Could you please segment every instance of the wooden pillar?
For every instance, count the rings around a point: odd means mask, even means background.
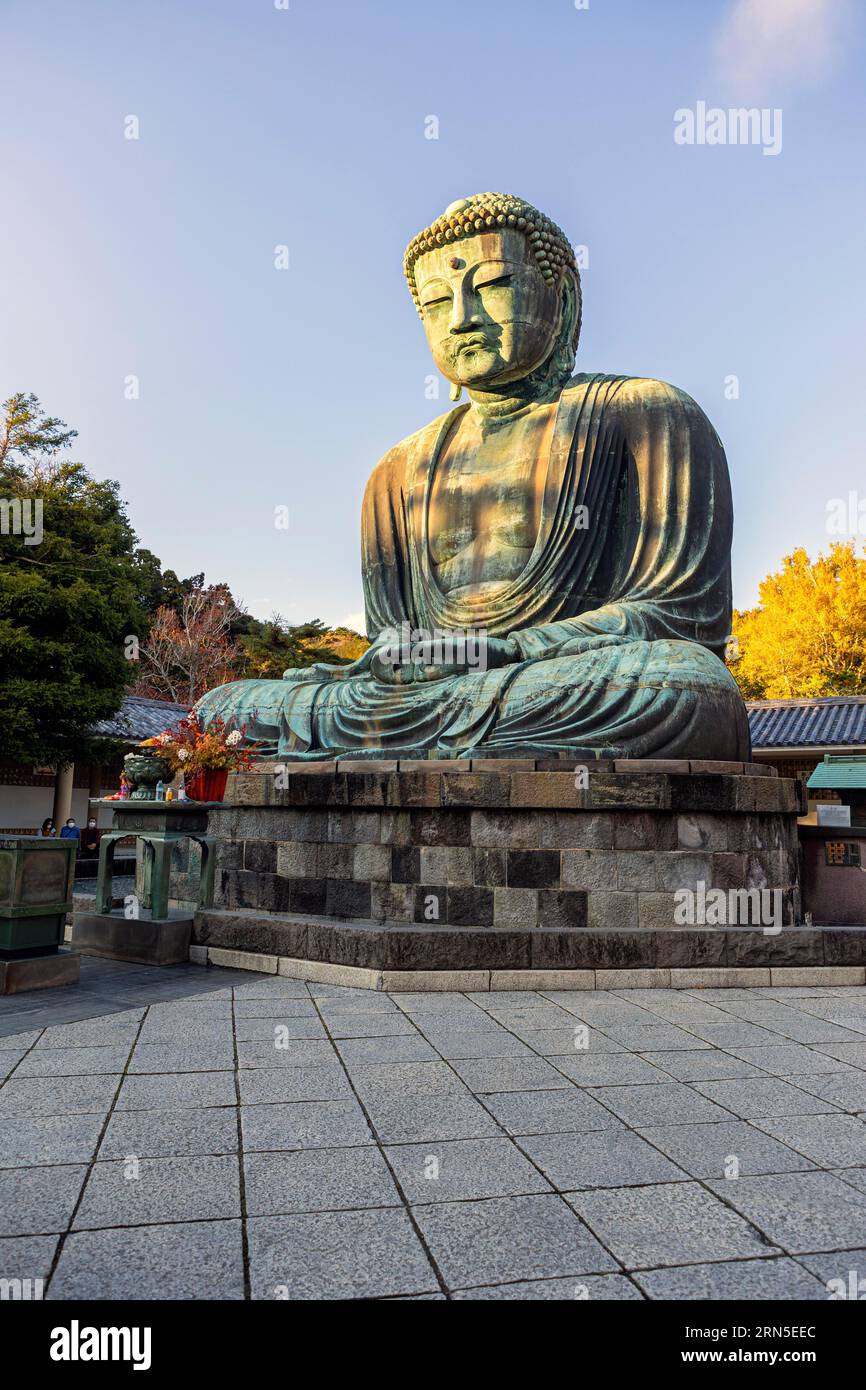
[[[61,765],[55,770],[54,797],[52,816],[58,833],[71,814],[74,770],[74,763]]]
[[[100,797],[102,782],[103,769],[101,765],[92,764],[90,767],[89,780],[89,799],[94,800]]]

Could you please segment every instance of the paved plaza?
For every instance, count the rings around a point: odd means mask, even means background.
[[[190,967],[164,972],[132,969],[84,961],[90,1001],[53,1002],[31,995],[5,1002],[0,1028],[0,1278],[43,1279],[46,1299],[706,1299],[723,1298],[827,1300],[829,1281],[866,1277],[866,988],[388,994]]]

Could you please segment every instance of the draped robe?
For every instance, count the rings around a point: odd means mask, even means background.
[[[493,592],[446,594],[439,586],[430,556],[430,495],[440,449],[466,404],[456,408],[391,449],[376,467],[366,489],[362,515],[362,566],[368,635],[374,643],[388,629],[485,629],[490,636],[514,638],[520,659],[504,666],[398,685],[380,680],[370,669],[298,673],[298,679],[237,681],[208,692],[198,707],[205,722],[216,713],[272,754],[309,759],[353,753],[465,755],[472,751],[635,757],[749,758],[749,736],[743,699],[722,660],[731,620],[730,556],[732,509],[726,458],[713,427],[691,397],[659,381],[617,376],[578,375],[562,389],[543,477],[540,526],[524,570]]]

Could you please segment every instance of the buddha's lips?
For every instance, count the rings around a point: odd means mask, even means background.
[[[465,353],[473,353],[484,349],[495,350],[492,344],[483,336],[474,336],[463,340],[452,349],[452,356],[456,358]]]

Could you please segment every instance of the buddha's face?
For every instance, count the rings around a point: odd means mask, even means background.
[[[424,254],[416,262],[415,277],[426,335],[437,368],[451,383],[482,389],[520,379],[542,365],[552,351],[560,325],[561,299],[560,288],[545,282],[523,233],[515,229],[505,228],[475,235]]]

